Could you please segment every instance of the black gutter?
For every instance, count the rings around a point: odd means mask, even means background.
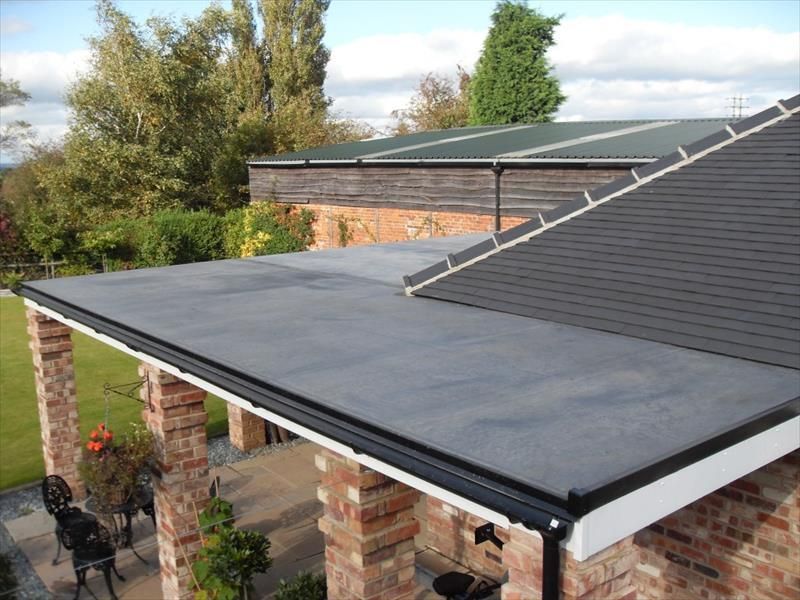
[[[461,458],[425,446],[347,414],[342,413],[309,398],[257,379],[223,364],[218,363],[93,313],[22,284],[19,294],[118,341],[135,351],[140,351],[251,402],[253,406],[265,408],[291,421],[349,446],[356,452],[366,454],[431,483],[464,497],[503,515],[513,523],[520,523],[529,529],[548,530],[555,523],[565,527],[576,519],[566,509],[566,500],[474,464]]]
[[[495,232],[501,232],[501,216],[500,212],[501,208],[501,186],[500,178],[505,169],[502,165],[494,164],[491,169],[494,174],[495,196]]]

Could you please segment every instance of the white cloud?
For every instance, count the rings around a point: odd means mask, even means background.
[[[13,17],[0,18],[0,35],[4,35],[7,36],[30,31],[33,29],[32,23]]]
[[[5,52],[0,55],[0,68],[3,72],[3,76],[18,80],[21,88],[30,94],[34,102],[57,102],[62,100],[67,85],[75,79],[77,75],[87,70],[90,55],[87,48],[64,53],[48,51],[40,52]]]
[[[786,77],[787,73],[794,73],[795,79],[799,78],[800,38],[797,33],[779,33],[763,28],[696,26],[632,19],[614,15],[605,17],[567,19],[556,31],[556,43],[549,55],[563,81],[577,78],[650,80],[663,79],[694,79],[712,81],[727,81],[739,79],[758,80]]]
[[[796,33],[779,33],[764,28],[696,26],[607,16],[566,19],[556,32],[556,43],[549,56],[568,99],[557,115],[559,120],[725,116],[727,99],[737,93],[748,97],[751,114],[780,98],[794,95],[800,88],[800,36]],[[481,48],[486,31],[438,31],[429,33],[365,37],[333,49],[326,90],[353,116],[377,125],[378,114],[385,123],[390,110],[405,106],[422,76],[431,71],[454,76],[456,64],[472,70]]]
[[[0,68],[4,77],[18,80],[22,89],[31,95],[31,99],[23,106],[13,106],[0,109],[0,120],[4,123],[19,119],[31,123],[39,141],[51,141],[60,138],[66,131],[68,112],[63,101],[63,96],[69,83],[73,82],[77,76],[88,68],[90,51],[83,49],[65,53],[49,52],[9,52],[0,54]],[[18,160],[18,156],[4,156],[2,162]]]
[[[614,16],[566,18],[556,32],[556,43],[549,56],[568,99],[557,115],[560,120],[725,116],[728,97],[739,93],[749,98],[751,114],[780,98],[792,96],[800,90],[800,34],[780,33],[763,28],[698,26],[633,19]],[[436,29],[432,32],[366,36],[332,48],[325,92],[335,99],[334,109],[344,116],[362,119],[380,129],[390,124],[390,111],[406,106],[421,78],[429,72],[455,77],[457,64],[471,71],[478,57],[486,31]],[[17,79],[33,99],[26,107],[2,110],[2,120],[23,119],[34,124],[41,139],[51,139],[64,133],[67,114],[62,101],[67,84],[88,67],[89,50],[77,50],[69,53],[41,52],[2,53],[0,59],[3,76]],[[26,24],[3,20],[2,27],[17,31]]]
[[[352,86],[362,84],[373,85],[378,82],[408,82],[417,83],[421,75],[430,72],[445,74],[454,74],[458,64],[470,70],[478,57],[485,32],[466,30],[435,30],[424,34],[414,33],[368,36],[333,48],[328,69],[328,85],[333,91],[343,86]]]

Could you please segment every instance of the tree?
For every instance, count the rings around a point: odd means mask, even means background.
[[[22,120],[15,120],[4,125],[0,131],[0,150],[8,152],[13,151],[18,147],[19,143],[30,139],[32,134],[30,124]],[[0,108],[5,108],[16,105],[21,106],[25,104],[31,97],[29,94],[21,89],[18,81],[12,79],[4,80],[0,77]]]
[[[449,78],[431,73],[422,78],[407,108],[393,111],[391,116],[399,121],[393,130],[393,135],[401,135],[418,131],[453,128],[467,126],[469,117],[469,95],[470,75],[459,66],[458,71],[458,87],[456,91],[454,82]]]
[[[231,54],[228,61],[233,82],[232,99],[234,103],[232,109],[243,116],[246,121],[256,115],[266,119],[267,115],[267,102],[269,90],[269,82],[264,43],[258,39],[252,6],[249,0],[233,0],[231,10]]]
[[[551,121],[554,114],[566,98],[561,92],[558,79],[551,73],[552,69],[546,57],[546,51],[554,44],[554,29],[560,23],[561,17],[547,17],[519,1],[503,0],[496,7],[492,15],[492,24],[485,42],[471,83],[470,122],[474,124],[497,124],[539,122]]]
[[[271,84],[270,97],[270,109],[276,113],[298,99],[316,109],[326,109],[330,103],[323,91],[327,65],[330,54],[322,42],[325,32],[324,17],[331,0],[261,0],[259,5],[264,27],[264,40],[267,56]]]
[[[271,85],[268,104],[272,114],[274,150],[278,152],[291,151],[327,143],[328,110],[330,102],[323,91],[329,52],[322,42],[325,32],[324,19],[330,0],[261,0],[259,5],[264,27],[264,43],[266,51]]]
[[[232,86],[222,60],[226,47],[228,28],[228,14],[218,7],[211,6],[197,19],[176,24],[167,19],[151,17],[143,29],[107,0],[101,0],[97,6],[97,17],[103,33],[90,41],[91,52],[90,70],[68,90],[66,100],[71,112],[70,127],[65,139],[63,168],[54,171],[44,180],[52,195],[67,198],[91,220],[151,214],[160,209],[181,206],[196,208],[214,206],[214,194],[209,182],[209,172],[229,125],[229,110],[224,101]]]

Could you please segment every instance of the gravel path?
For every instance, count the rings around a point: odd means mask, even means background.
[[[4,522],[44,509],[39,483],[31,487],[11,492],[0,494],[0,552],[9,556],[13,565],[20,589],[16,592],[16,599],[21,600],[48,599],[52,597],[36,573],[23,553],[19,550],[3,524]],[[209,467],[215,467],[231,464],[261,455],[275,453],[308,442],[301,437],[287,443],[271,445],[245,453],[240,451],[231,445],[228,436],[224,435],[208,440],[208,451]],[[0,600],[5,600],[6,596],[2,596]]]

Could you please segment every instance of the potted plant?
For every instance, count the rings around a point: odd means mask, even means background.
[[[127,501],[136,489],[140,478],[153,461],[153,437],[143,424],[133,424],[129,431],[116,438],[103,422],[97,428],[91,431],[82,462],[79,466],[80,473],[85,484],[100,507],[118,506]]]
[[[269,555],[270,540],[260,532],[237,529],[234,524],[232,504],[218,497],[212,499],[211,504],[198,516],[203,546],[198,552],[198,559],[192,564],[192,573],[196,587],[195,600],[247,600],[254,598],[253,579],[256,573],[266,572],[272,564],[272,559]]]

